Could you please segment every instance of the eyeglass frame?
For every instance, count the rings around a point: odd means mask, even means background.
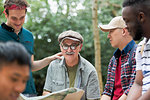
[[[77,45],[74,45],[70,44],[72,45],[67,45],[67,49],[64,49],[64,45],[62,43],[60,44],[61,46],[64,50],[68,50],[69,48],[72,50],[76,50],[76,49],[81,43],[75,44]],[[73,46],[75,47],[70,47]],[[76,48],[74,49],[71,48]]]

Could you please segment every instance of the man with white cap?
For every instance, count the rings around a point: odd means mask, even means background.
[[[108,66],[107,81],[105,85],[104,92],[103,92],[101,100],[126,100],[126,98],[131,87],[134,81],[136,72],[135,67],[136,69],[135,53],[136,49],[136,45],[127,29],[126,30],[126,25],[124,21],[123,20],[122,16],[118,16],[118,17],[113,18],[108,25],[100,25],[101,30],[105,32],[109,32],[108,36],[106,37],[109,39],[112,46],[113,47],[118,49],[114,52],[114,53],[113,57],[112,57]]]
[[[44,95],[48,93],[57,91],[68,88],[73,87],[79,88],[84,90],[85,91],[85,95],[83,96],[82,100],[96,100],[100,98],[100,94],[99,83],[97,73],[93,65],[81,56],[79,53],[80,52],[83,45],[83,37],[77,32],[71,30],[63,32],[59,35],[58,40],[60,44],[60,48],[63,55],[63,57],[61,60],[59,59],[52,61],[49,66],[47,72],[46,80],[43,93]]]

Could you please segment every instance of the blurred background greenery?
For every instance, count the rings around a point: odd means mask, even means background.
[[[58,35],[62,32],[70,29],[79,32],[84,38],[84,42],[82,50],[82,51],[79,53],[94,65],[95,58],[94,57],[94,45],[92,29],[92,0],[26,0],[29,2],[30,6],[27,13],[26,20],[24,27],[31,31],[33,33],[35,42],[34,48],[35,52],[35,60],[41,59],[47,56],[52,55],[58,52],[60,52],[59,45],[58,41],[57,40]],[[122,0],[99,0],[98,5],[98,18],[99,24],[107,24],[113,17],[121,15],[122,8],[121,3],[122,5]],[[107,37],[108,32],[107,34],[99,30],[101,47],[101,60],[102,72],[103,84],[107,83],[106,82],[107,74],[107,67],[115,49],[112,48]],[[39,95],[41,95],[43,88],[47,71],[47,67],[37,72],[33,72],[35,82],[38,94]],[[3,10],[4,10],[3,5],[4,0],[0,0],[0,23],[5,22],[6,22],[5,15],[4,17]]]

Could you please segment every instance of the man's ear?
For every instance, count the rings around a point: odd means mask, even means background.
[[[145,14],[143,12],[139,12],[138,17],[138,19],[142,24],[145,20]]]
[[[126,31],[128,30],[125,28],[123,28],[122,31],[122,35],[124,36],[128,33]]]
[[[61,44],[59,44],[61,52],[63,50]]]

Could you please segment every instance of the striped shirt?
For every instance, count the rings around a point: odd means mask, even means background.
[[[144,38],[138,45],[136,53],[136,63],[137,61],[136,66],[136,70],[142,70],[143,76],[143,81],[142,79],[143,83],[142,90],[142,94],[144,94],[150,87],[150,40],[148,40],[147,44],[146,42],[146,38]],[[141,53],[142,45],[145,44],[144,47],[142,54]]]

